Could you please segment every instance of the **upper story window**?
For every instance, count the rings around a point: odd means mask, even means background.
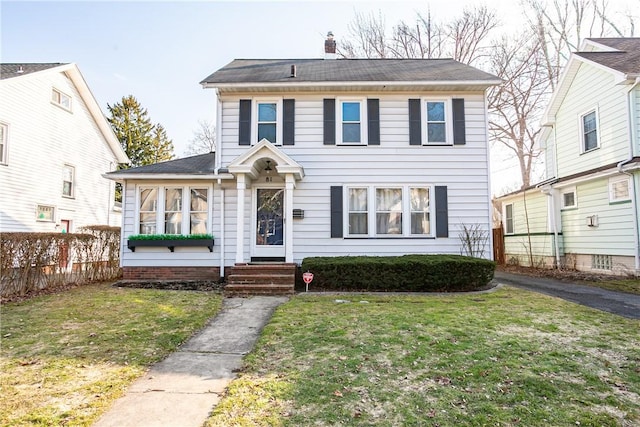
[[[257,123],[257,141],[261,141],[262,139],[266,139],[275,145],[279,142],[277,136],[277,120],[278,116],[277,111],[277,103],[258,103],[257,105],[258,114],[257,115],[258,122]]]
[[[153,187],[149,188],[140,188],[138,205],[139,209],[138,224],[139,234],[205,234],[209,232],[208,224],[209,212],[209,188],[203,187]]]
[[[66,197],[70,197],[70,198],[74,197],[75,187],[75,168],[70,165],[63,165],[63,178],[62,195]]]
[[[577,207],[577,202],[576,191],[575,187],[561,191],[561,205],[562,209],[568,209]]]
[[[72,102],[71,97],[56,89],[52,89],[52,97],[51,99],[53,103],[69,111],[71,111],[72,106]]]
[[[588,113],[581,116],[582,149],[582,152],[586,152],[599,147],[598,129],[597,111],[593,110]]]
[[[0,123],[0,164],[7,164],[8,156],[7,157],[8,151],[8,125],[4,124],[5,123]]]
[[[609,201],[612,203],[619,202],[623,202],[631,200],[631,196],[630,183],[631,185],[630,177],[626,176],[621,177],[617,177],[609,179]]]
[[[448,104],[444,101],[426,101],[425,109],[426,113],[425,121],[426,123],[426,138],[425,140],[427,144],[449,144],[451,140],[450,131],[449,132]]]
[[[505,212],[504,216],[505,220],[505,233],[508,234],[514,234],[514,211],[513,204],[506,204],[505,207]]]
[[[366,107],[365,100],[348,100],[338,100],[337,118],[338,126],[338,143],[343,144],[366,144],[367,140],[366,117]]]

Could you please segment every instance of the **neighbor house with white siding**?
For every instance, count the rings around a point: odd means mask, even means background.
[[[326,57],[322,59],[236,59],[201,81],[202,86],[215,92],[217,103],[217,152],[107,174],[124,184],[123,270],[125,279],[176,277],[194,279],[228,277],[232,283],[241,266],[255,262],[282,262],[288,265],[300,264],[305,257],[348,255],[461,254],[459,233],[462,226],[476,224],[486,233],[487,245],[482,257],[491,258],[491,214],[485,90],[501,81],[494,76],[450,59],[335,59],[335,42],[330,36],[325,43]],[[215,243],[212,247],[128,248],[129,235],[152,233],[187,234],[205,231],[214,235]]]
[[[582,270],[606,273],[638,273],[640,269],[638,201],[640,182],[640,38],[600,38],[585,40],[580,50],[572,55],[544,114],[541,142],[545,153],[546,179],[538,185],[502,197],[506,258],[512,262],[552,266],[559,265]]]
[[[72,232],[85,225],[121,225],[121,212],[114,200],[114,183],[101,175],[106,171],[115,170],[118,164],[130,162],[76,65],[56,63],[0,64],[0,232]]]

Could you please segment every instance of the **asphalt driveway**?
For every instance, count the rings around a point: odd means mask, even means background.
[[[500,271],[496,271],[494,278],[498,282],[557,297],[576,303],[633,319],[640,319],[640,295],[611,291],[605,289],[545,278],[534,277]]]

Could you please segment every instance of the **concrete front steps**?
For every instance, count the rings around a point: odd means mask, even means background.
[[[258,263],[236,264],[227,278],[227,283],[224,287],[224,296],[276,295],[290,295],[294,294],[296,268],[296,264],[292,263],[270,263]]]

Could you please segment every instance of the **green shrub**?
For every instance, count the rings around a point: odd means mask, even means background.
[[[131,235],[127,238],[130,240],[188,240],[209,239],[213,239],[213,236],[210,234],[193,234],[189,235],[169,234],[140,234],[136,235]]]
[[[388,291],[411,292],[456,292],[486,289],[493,278],[496,263],[488,260],[457,255],[405,255],[394,257],[357,256],[323,257],[304,258],[300,271],[314,273],[314,279],[309,289],[345,291]]]

